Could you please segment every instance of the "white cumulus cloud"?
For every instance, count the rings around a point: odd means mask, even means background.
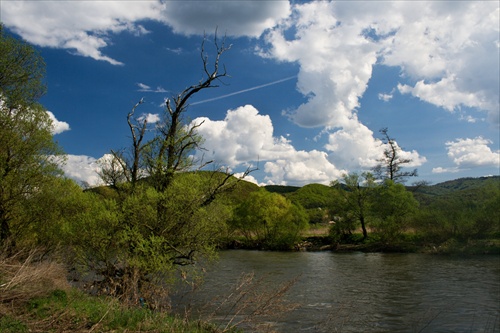
[[[460,138],[453,141],[446,142],[448,153],[448,155],[458,167],[465,168],[481,166],[488,166],[500,168],[500,150],[492,151],[489,146],[493,142],[480,136],[473,138]]]
[[[70,128],[69,124],[63,121],[61,121],[57,120],[55,116],[52,112],[48,111],[46,111],[52,123],[52,134],[56,135],[66,131],[68,131],[71,129]]]
[[[97,172],[101,169],[98,159],[89,156],[81,155],[66,155],[66,162],[61,167],[67,177],[72,179],[76,181],[77,183],[92,186],[100,185],[102,182]]]
[[[328,153],[316,150],[308,151],[294,151],[290,153],[288,158],[280,158],[271,161],[267,161],[264,166],[264,171],[268,174],[265,178],[268,184],[281,184],[283,185],[290,184],[302,186],[311,183],[317,183],[328,184],[333,180],[337,179],[347,172],[346,170],[340,170],[328,160]]]
[[[338,127],[344,127],[351,116],[353,110],[359,106],[359,99],[365,91],[372,74],[372,66],[377,62],[377,46],[361,35],[363,28],[357,21],[343,21],[337,12],[335,4],[331,2],[315,2],[294,6],[294,13],[288,21],[276,28],[265,37],[269,48],[260,51],[263,56],[274,58],[281,61],[296,62],[300,64],[297,87],[300,92],[308,98],[307,102],[301,105],[289,114],[290,118],[300,126],[309,127],[319,127],[323,126]],[[289,34],[289,30],[296,30],[292,38]]]
[[[373,137],[373,132],[354,118],[344,126],[344,128],[329,134],[328,142],[324,148],[332,152],[331,157],[335,162],[348,168],[356,169],[360,167],[365,168],[370,168],[376,165],[378,160],[383,156],[383,148],[381,142]]]
[[[135,35],[139,35],[147,33],[146,29],[136,22],[147,19],[158,19],[162,6],[161,2],[151,1],[49,1],[2,1],[2,23],[29,42],[38,46],[66,49],[79,55],[107,62],[114,65],[122,65],[120,61],[104,55],[101,50],[110,44],[109,34],[127,31]]]
[[[381,53],[384,64],[401,67],[404,74],[417,82],[413,85],[399,85],[399,90],[404,93],[409,93],[423,100],[451,111],[462,106],[472,107],[487,111],[491,121],[498,124],[499,102],[499,29],[500,11],[498,2],[482,1],[438,2],[404,2],[394,3],[394,9],[389,12],[389,27],[395,32],[387,40]]]
[[[418,81],[413,87],[408,85],[398,84],[398,88],[399,92],[404,94],[409,93],[422,100],[441,107],[449,111],[453,111],[460,105],[471,107],[478,107],[483,109],[487,109],[487,106],[482,103],[480,96],[471,92],[463,92],[456,89],[456,80],[452,77],[446,77],[435,83],[425,83],[424,80]]]
[[[220,163],[234,167],[245,165],[250,165],[259,161],[264,164],[265,179],[271,183],[284,184],[292,182],[296,184],[304,184],[312,182],[326,183],[341,176],[344,170],[340,170],[328,160],[328,153],[315,150],[309,151],[296,150],[288,139],[281,137],[274,137],[272,121],[269,116],[260,114],[251,104],[228,111],[224,120],[212,120],[208,118],[198,118],[193,120],[192,124],[201,124],[197,130],[205,140],[204,144],[206,159],[212,159]]]
[[[447,168],[440,167],[436,167],[432,169],[432,173],[436,174],[445,173],[456,173],[460,171],[459,168],[455,167]]]
[[[290,14],[290,4],[286,1],[159,1],[122,1],[118,0],[96,1],[60,1],[56,0],[36,1],[3,1],[1,11],[2,23],[27,41],[38,46],[65,49],[76,54],[117,65],[124,64],[118,59],[112,58],[104,54],[102,50],[112,43],[112,35],[125,31],[137,36],[149,33],[140,22],[147,20],[160,21],[169,26],[177,33],[186,35],[212,33],[218,27],[221,34],[232,36],[243,36],[258,37],[265,31]]]
[[[261,55],[282,61],[297,62],[300,66],[297,88],[309,100],[290,113],[291,119],[300,126],[311,127],[344,127],[356,109],[372,75],[372,67],[376,64],[399,67],[404,80],[408,81],[398,86],[400,92],[411,94],[425,101],[452,111],[462,106],[477,108],[488,112],[490,121],[499,124],[499,7],[498,2],[476,1],[446,2],[415,2],[405,1],[383,2],[378,1],[362,2],[334,2],[320,1],[293,5],[293,15],[266,35],[267,45],[259,51]],[[382,94],[378,97],[388,101],[389,95]]]
[[[136,119],[141,122],[145,120],[146,120],[148,124],[151,124],[156,123],[160,121],[160,117],[159,114],[154,114],[148,113],[140,116],[140,117]]]

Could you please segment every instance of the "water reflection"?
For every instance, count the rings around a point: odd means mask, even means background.
[[[243,272],[253,272],[258,276],[264,276],[270,287],[282,283],[295,277],[300,277],[287,295],[288,301],[299,304],[298,308],[288,313],[273,323],[273,328],[280,332],[500,332],[500,257],[474,257],[466,258],[408,254],[353,253],[341,254],[326,252],[313,253],[309,252],[285,253],[250,251],[226,251],[221,254],[220,261],[208,272],[205,285],[189,299],[190,305],[195,309],[226,292],[237,282]]]

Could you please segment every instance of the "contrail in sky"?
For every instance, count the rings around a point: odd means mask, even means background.
[[[207,99],[200,101],[189,104],[191,105],[196,105],[221,99],[229,97],[235,95],[255,90],[269,86],[290,80],[297,77],[297,75],[296,75],[275,81],[257,86],[238,91],[224,95],[213,98]]]

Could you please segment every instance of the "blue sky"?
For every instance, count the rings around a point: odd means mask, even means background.
[[[221,59],[229,75],[218,88],[203,91],[191,100],[188,116],[193,122],[205,121],[199,130],[204,139],[205,155],[237,173],[250,166],[259,168],[247,179],[260,184],[303,185],[309,183],[328,183],[345,173],[369,170],[383,154],[379,130],[386,127],[402,149],[402,154],[413,161],[409,167],[419,169],[419,177],[409,181],[425,180],[434,183],[457,178],[498,175],[500,166],[499,101],[499,3],[495,1],[444,1],[424,2],[402,1],[339,1],[27,1],[0,0],[0,19],[10,33],[36,46],[46,61],[48,93],[40,101],[54,117],[54,136],[69,156],[64,171],[70,178],[93,185],[99,182],[96,172],[110,149],[124,148],[130,144],[126,115],[142,97],[146,101],[135,111],[140,115],[149,116],[152,123],[162,114],[164,99],[199,81],[203,73],[200,50],[204,32],[208,33],[207,52],[213,56],[213,33],[217,27],[220,37],[233,46]]]

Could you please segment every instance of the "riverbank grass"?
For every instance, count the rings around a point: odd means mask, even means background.
[[[132,308],[123,306],[118,300],[107,297],[101,297],[91,296],[73,288],[67,291],[63,290],[55,290],[45,297],[35,297],[22,304],[14,303],[2,304],[0,308],[0,332],[10,333],[37,332],[159,332],[200,333],[217,332],[216,327],[211,324],[199,321],[190,322],[181,318],[175,317],[163,312],[157,312],[144,308]]]
[[[115,298],[102,296],[92,296],[74,287],[70,286],[66,279],[67,272],[61,264],[51,261],[42,261],[34,260],[36,250],[27,255],[20,254],[6,258],[0,258],[0,332],[5,333],[44,332],[60,333],[65,332],[116,332],[215,333],[219,331],[215,325],[201,321],[190,321],[185,318],[170,315],[168,312],[154,311],[144,306],[127,306],[120,300]]]

